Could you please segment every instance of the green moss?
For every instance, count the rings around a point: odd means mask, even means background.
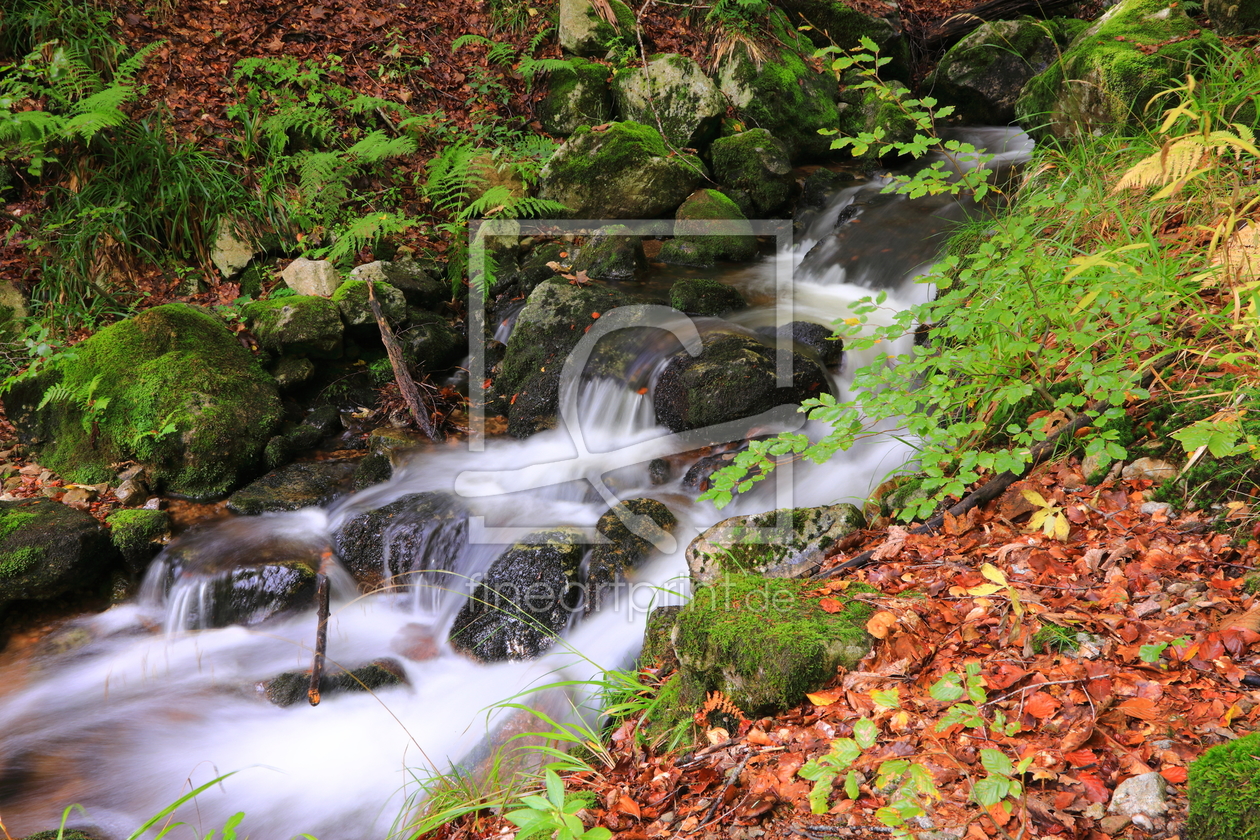
[[[1187,840],[1257,840],[1260,836],[1260,764],[1254,757],[1260,749],[1260,733],[1251,733],[1231,742],[1213,747],[1189,766],[1189,810],[1183,837]]]
[[[740,118],[752,126],[766,129],[785,144],[794,159],[826,157],[830,150],[830,138],[818,134],[819,129],[843,129],[848,125],[836,105],[834,80],[815,72],[797,53],[784,49],[777,56],[767,59],[761,69],[741,50],[727,60],[721,71],[722,90],[736,105]]]
[[[243,309],[244,317],[264,350],[278,354],[302,354],[317,358],[333,359],[342,354],[342,325],[338,306],[326,298],[315,296],[295,295],[251,303]]]
[[[664,157],[670,154],[662,136],[655,128],[633,121],[615,122],[602,132],[602,143],[597,157],[578,158],[566,163],[575,177],[598,174],[602,171],[620,171],[636,164],[645,156]],[[579,137],[592,133],[592,129],[586,125],[574,132],[574,137]]]
[[[171,528],[171,518],[167,512],[159,510],[119,510],[107,517],[106,521],[110,529],[110,535],[112,542],[133,569],[139,570],[155,554],[156,544]]]
[[[743,261],[752,259],[757,254],[757,241],[746,218],[735,203],[728,197],[715,189],[703,189],[691,194],[676,213],[675,238],[665,243],[659,254],[659,260],[668,263],[701,266],[714,265],[718,260]],[[744,234],[707,234],[704,222],[721,221],[740,223],[737,227],[748,232]]]
[[[31,570],[44,559],[45,549],[38,546],[23,546],[0,554],[0,579],[21,575]]]
[[[715,176],[725,189],[739,191],[748,197],[747,206],[758,215],[764,215],[782,206],[790,196],[790,178],[791,168],[787,148],[769,132],[759,127],[713,141],[710,151]]]
[[[710,278],[686,278],[676,282],[670,289],[670,307],[686,313],[707,316],[718,316],[728,312],[745,308],[747,304],[738,290],[718,280]]]
[[[350,280],[343,282],[329,298],[338,308],[345,323],[351,326],[369,326],[375,330],[377,323],[370,307],[368,283],[362,280]],[[406,315],[406,303],[403,293],[388,283],[374,283],[377,300],[386,319],[393,324],[401,323]]]
[[[545,130],[552,134],[569,135],[580,127],[604,123],[611,117],[612,111],[607,82],[608,67],[577,57],[568,60],[568,67],[552,70],[548,76],[548,93],[538,104],[539,118]]]
[[[734,574],[720,577],[713,585],[699,588],[678,616],[672,636],[675,652],[681,664],[681,704],[685,708],[700,704],[708,691],[721,690],[748,715],[757,716],[791,707],[834,675],[837,667],[851,668],[870,650],[870,639],[863,626],[873,609],[857,601],[847,602],[838,614],[823,611],[814,592],[816,585],[807,581]]]
[[[0,511],[0,542],[10,535],[28,523],[38,518],[35,513],[9,509],[11,510]]]

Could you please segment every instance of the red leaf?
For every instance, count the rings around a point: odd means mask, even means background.
[[[1098,758],[1092,750],[1083,749],[1063,754],[1064,760],[1073,767],[1085,767],[1097,764]]]
[[[837,613],[843,610],[844,608],[843,604],[838,600],[830,598],[821,598],[818,605],[827,613]]]
[[[1077,780],[1082,784],[1086,796],[1091,802],[1104,803],[1110,799],[1110,792],[1107,787],[1097,775],[1088,771],[1083,771],[1077,774]]]
[[[1024,707],[1027,712],[1039,720],[1044,720],[1054,715],[1062,704],[1045,692],[1038,691],[1032,694],[1027,700]]]
[[[1186,782],[1187,778],[1187,768],[1184,766],[1171,766],[1163,768],[1159,771],[1161,776],[1168,782],[1172,784],[1182,784]]]

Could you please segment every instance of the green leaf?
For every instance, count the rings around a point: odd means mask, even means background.
[[[929,690],[930,697],[938,702],[947,703],[953,703],[959,700],[964,696],[965,692],[962,686],[962,677],[955,672],[949,672],[942,676]]]
[[[545,781],[547,793],[547,797],[551,804],[558,809],[563,807],[565,795],[563,782],[555,772],[551,770],[545,770]]]
[[[862,750],[869,749],[874,746],[877,740],[879,732],[878,728],[870,719],[863,718],[856,723],[853,728],[853,732],[856,743]]]
[[[1007,755],[998,749],[982,749],[980,753],[982,766],[991,774],[1010,776],[1015,772],[1011,761]]]
[[[900,708],[899,695],[899,691],[896,687],[887,689],[873,690],[870,695],[874,703],[880,708],[890,710]]]
[[[856,800],[860,795],[860,783],[858,775],[856,771],[850,770],[846,776],[844,788],[845,792],[849,799]]]

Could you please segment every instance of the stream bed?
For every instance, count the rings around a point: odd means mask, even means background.
[[[0,670],[0,820],[14,837],[57,826],[67,805],[80,805],[66,821],[121,840],[183,793],[220,778],[175,816],[199,838],[244,811],[238,832],[258,840],[280,840],[304,833],[325,840],[376,840],[402,828],[432,782],[455,766],[474,774],[507,737],[547,726],[506,703],[532,705],[556,720],[597,720],[595,689],[581,685],[609,669],[633,666],[651,608],[685,601],[689,588],[683,551],[695,534],[732,515],[864,499],[878,482],[912,457],[911,447],[889,435],[873,438],[822,466],[797,462],[719,512],[682,484],[686,469],[676,468],[663,480],[648,467],[654,459],[683,457],[675,437],[655,421],[651,389],[605,378],[587,380],[573,395],[580,438],[564,426],[522,440],[492,439],[482,451],[436,446],[419,449],[389,480],[321,509],[232,519],[193,535],[198,553],[228,566],[269,551],[320,551],[353,518],[415,493],[441,492],[457,499],[470,515],[459,529],[436,525],[408,533],[408,566],[381,569],[388,588],[360,596],[348,574],[333,571],[327,662],[348,668],[386,659],[396,664],[404,683],[369,692],[328,695],[319,705],[275,705],[259,687],[278,675],[310,669],[315,619],[310,611],[252,626],[212,626],[213,592],[165,582],[182,546],[175,543],[158,559],[138,600],[68,624],[47,640],[42,652]],[[945,197],[913,201],[879,194],[880,181],[869,181],[837,192],[791,251],[714,274],[760,303],[714,327],[747,332],[799,320],[828,325],[849,315],[852,303],[876,290],[887,291],[890,311],[924,300],[931,288],[915,282],[968,209]],[[534,531],[563,526],[591,529],[608,507],[608,494],[618,499],[651,498],[666,504],[680,522],[668,542],[586,618],[578,608],[561,641],[535,660],[478,664],[451,649],[446,636],[476,582],[508,545]],[[1003,152],[1001,164],[1024,158],[1032,145],[1021,133],[992,129],[977,131],[972,140]],[[642,338],[632,352],[638,370],[655,371],[672,348]],[[848,353],[830,373],[833,389],[843,398],[854,371],[874,358]],[[791,267],[790,318],[775,309],[786,295],[776,284],[780,261]]]

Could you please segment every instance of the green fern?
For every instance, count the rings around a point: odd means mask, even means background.
[[[378,212],[367,214],[356,219],[337,231],[333,245],[312,253],[317,256],[338,263],[354,257],[362,249],[373,245],[383,238],[400,234],[415,226],[415,221],[401,214]]]

